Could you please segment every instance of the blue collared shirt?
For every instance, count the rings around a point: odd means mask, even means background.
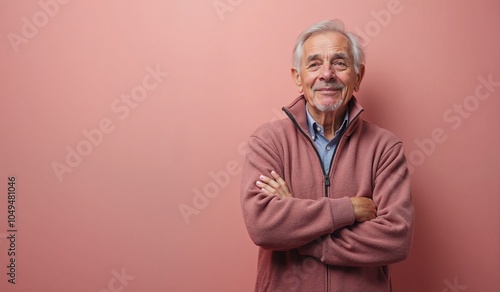
[[[316,148],[322,160],[324,168],[324,172],[328,173],[330,168],[333,156],[334,153],[339,141],[342,134],[348,126],[348,110],[346,110],[343,122],[339,129],[335,133],[333,139],[329,141],[325,136],[323,127],[314,120],[310,114],[308,109],[308,105],[306,105],[306,109],[307,121],[311,138],[315,142]]]

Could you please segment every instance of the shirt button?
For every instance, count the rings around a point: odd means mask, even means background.
[[[321,131],[320,127],[317,127],[316,129],[319,133]]]
[[[327,146],[326,149],[329,150],[332,148],[329,146]]]

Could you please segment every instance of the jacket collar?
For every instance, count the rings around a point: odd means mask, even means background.
[[[300,128],[302,132],[307,133],[309,132],[307,123],[306,108],[306,100],[303,94],[297,98],[290,104],[282,109],[296,125]],[[349,125],[344,135],[350,136],[359,123],[358,117],[364,110],[358,102],[356,98],[353,95],[348,105],[349,117]]]

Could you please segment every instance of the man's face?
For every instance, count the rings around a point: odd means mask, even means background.
[[[308,103],[313,109],[321,112],[330,111],[335,111],[346,106],[354,91],[358,91],[360,83],[364,73],[364,68],[361,64],[359,75],[355,71],[353,61],[353,57],[349,52],[349,43],[347,38],[340,33],[334,32],[329,32],[325,33],[318,33],[308,38],[304,45],[300,73],[294,68],[292,68],[292,76],[298,87],[299,92],[303,93]]]

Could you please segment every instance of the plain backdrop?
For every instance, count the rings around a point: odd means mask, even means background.
[[[495,0],[471,1],[414,1],[408,0],[348,1],[180,0],[158,1],[70,1],[0,1],[0,291],[103,291],[253,291],[257,250],[245,231],[239,204],[239,183],[246,138],[259,124],[283,117],[280,109],[299,95],[290,76],[291,52],[296,38],[303,29],[318,21],[337,18],[365,38],[364,45],[367,53],[366,74],[357,97],[365,109],[364,118],[395,133],[404,142],[412,176],[413,195],[416,208],[416,226],[413,246],[409,259],[392,267],[395,291],[413,292],[432,291],[499,292],[500,251],[500,158],[499,117],[500,101],[500,2]],[[8,177],[16,177],[15,252],[16,284],[8,283],[11,241],[8,230]]]

